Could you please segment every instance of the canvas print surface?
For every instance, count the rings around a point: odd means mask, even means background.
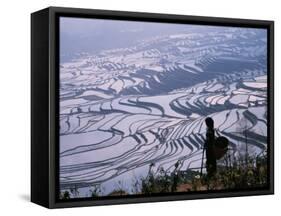
[[[228,190],[241,190],[267,187],[267,29],[164,23],[143,22],[61,17],[59,30],[60,34],[60,85],[59,89],[60,107],[59,179],[60,200],[73,198],[151,195],[157,194]]]

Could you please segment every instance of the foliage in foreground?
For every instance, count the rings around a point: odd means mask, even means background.
[[[169,174],[163,170],[161,171],[159,175],[156,175],[151,172],[149,174],[146,178],[141,181],[142,186],[141,193],[146,194],[156,193],[171,192],[197,191],[212,190],[220,190],[243,189],[258,188],[263,187],[267,185],[267,159],[265,155],[260,157],[250,157],[244,158],[234,159],[232,163],[227,165],[220,165],[217,172],[215,176],[209,177],[205,174],[200,175],[199,171],[193,171],[189,170],[184,172],[179,171],[178,172],[176,168],[175,171]]]

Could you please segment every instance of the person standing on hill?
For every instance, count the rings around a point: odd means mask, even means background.
[[[217,167],[215,155],[214,153],[215,137],[214,122],[212,118],[208,117],[205,119],[206,127],[207,125],[206,136],[205,148],[206,150],[206,162],[207,176],[210,177],[214,176],[214,175],[216,172],[216,167]]]

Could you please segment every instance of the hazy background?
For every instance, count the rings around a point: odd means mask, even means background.
[[[156,36],[160,36],[172,34],[183,33],[210,32],[217,29],[226,29],[230,27],[220,27],[204,26],[181,24],[177,24],[146,22],[127,21],[83,18],[60,17],[60,51],[61,63],[69,61],[75,58],[75,53],[85,52],[95,54],[99,51],[107,49],[123,48],[135,45],[141,40],[144,40]]]

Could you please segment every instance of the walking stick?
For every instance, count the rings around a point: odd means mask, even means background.
[[[205,142],[204,145],[202,153],[201,167],[200,174],[200,178],[202,176],[203,164],[204,159],[205,147]]]

